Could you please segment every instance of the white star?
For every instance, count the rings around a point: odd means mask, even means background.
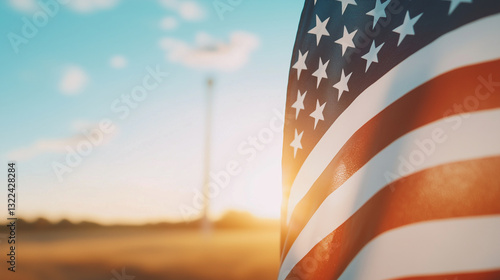
[[[374,9],[366,13],[366,14],[374,17],[373,26],[374,29],[375,27],[375,26],[380,18],[382,17],[386,17],[387,16],[385,10],[385,9],[387,6],[391,1],[392,0],[386,0],[382,5],[381,0],[376,0],[376,4]]]
[[[341,80],[334,85],[332,86],[337,89],[338,89],[339,93],[338,95],[338,99],[339,101],[342,94],[344,91],[349,92],[348,82],[349,82],[350,77],[352,74],[352,72],[346,76],[343,69],[342,70],[340,79]]]
[[[307,93],[307,91],[302,94],[300,93],[300,89],[297,94],[297,99],[296,101],[291,107],[296,109],[296,119],[297,119],[301,109],[302,111],[304,108],[304,103],[303,103]]]
[[[355,48],[354,41],[353,43],[353,38],[355,35],[357,31],[357,30],[354,31],[349,34],[345,26],[344,27],[343,36],[335,41],[335,43],[340,44],[342,47],[342,54],[343,56],[345,52],[348,47]]]
[[[362,56],[361,58],[365,59],[367,62],[365,72],[367,72],[367,71],[370,66],[372,62],[378,63],[378,53],[382,47],[385,43],[380,44],[378,47],[375,47],[375,41],[373,41],[371,46],[369,52]],[[386,0],[388,1],[390,0]]]
[[[327,29],[326,30],[326,25],[327,25],[330,18],[328,18],[324,21],[322,22],[318,16],[316,14],[316,26],[307,33],[316,35],[317,43],[318,46],[323,35],[324,36],[328,36],[330,35]]]
[[[292,67],[292,68],[297,69],[297,75],[298,79],[300,79],[300,75],[302,70],[307,70],[307,67],[305,63],[308,53],[308,51],[303,55],[299,49],[299,56],[297,61]]]
[[[446,1],[450,1],[450,5],[448,15],[451,15],[455,9],[456,9],[459,4],[464,3],[472,3],[473,0],[443,0]]]
[[[423,14],[423,13],[420,14],[412,18],[410,18],[409,11],[407,11],[403,24],[394,29],[393,32],[398,33],[399,33],[399,39],[397,45],[398,47],[400,44],[407,35],[415,35],[414,28],[414,26],[419,19]]]
[[[324,65],[322,62],[322,60],[323,59],[319,58],[319,64],[318,68],[312,75],[316,77],[317,79],[317,88],[319,88],[319,86],[323,78],[328,78],[327,76],[326,69],[329,63],[329,59]]]
[[[299,135],[296,128],[295,130],[295,135],[294,139],[290,145],[290,146],[294,148],[294,157],[295,159],[296,155],[298,149],[302,149],[301,140],[304,132],[302,131]]]
[[[355,1],[356,0],[335,0],[341,2],[342,8],[342,16],[348,4],[355,5],[357,5]]]
[[[315,129],[319,120],[324,120],[323,111],[326,104],[326,101],[324,104],[320,105],[319,100],[317,100],[316,107],[315,111],[309,115],[315,119],[314,129]]]

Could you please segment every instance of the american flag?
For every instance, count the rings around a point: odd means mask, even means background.
[[[500,0],[305,0],[291,62],[287,95],[283,153],[283,197],[281,239],[281,265],[278,279],[500,279]]]

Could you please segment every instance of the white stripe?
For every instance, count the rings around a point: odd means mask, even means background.
[[[357,279],[377,280],[401,278],[403,277],[477,272],[500,269],[500,216],[493,215],[473,218],[452,219],[420,223],[391,230],[378,237],[365,246],[349,265],[338,280]]]
[[[415,130],[396,140],[374,157],[365,165],[355,173],[342,185],[326,198],[310,219],[291,247],[282,264],[279,279],[284,279],[291,270],[315,245],[319,239],[320,241],[342,224],[375,194],[397,178],[386,178],[387,172],[404,177],[432,167],[458,161],[469,160],[491,156],[500,155],[500,132],[498,128],[500,121],[500,109],[474,112],[462,119],[462,124],[456,131],[452,128],[457,116],[442,119]],[[439,130],[444,131],[439,141],[435,142],[435,149],[426,155],[416,143],[430,139]],[[412,168],[407,170],[401,170],[403,159],[411,164]],[[417,161],[416,155],[424,156],[424,162]],[[443,143],[442,136],[446,139]]]
[[[459,28],[442,36],[427,46],[423,48],[402,62],[369,87],[357,98],[352,103],[332,125],[317,144],[307,158],[298,173],[291,187],[287,209],[287,225],[290,221],[295,205],[301,200],[341,148],[356,131],[385,108],[411,90],[437,76],[457,68],[494,59],[500,57],[500,36],[492,30],[494,26],[500,26],[500,14],[481,19]]]

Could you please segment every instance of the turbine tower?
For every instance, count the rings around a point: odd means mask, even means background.
[[[209,218],[209,209],[210,205],[209,190],[210,177],[209,175],[210,171],[211,153],[211,135],[212,123],[213,89],[213,80],[210,76],[206,82],[206,106],[205,129],[205,139],[204,172],[204,178],[202,187],[204,199],[204,204],[202,220],[202,228],[203,232],[207,234],[210,232],[211,226]]]

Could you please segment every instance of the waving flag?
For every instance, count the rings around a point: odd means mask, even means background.
[[[283,188],[281,266],[278,279],[500,279],[500,0],[306,0],[301,18],[291,63],[287,96],[283,154]]]

